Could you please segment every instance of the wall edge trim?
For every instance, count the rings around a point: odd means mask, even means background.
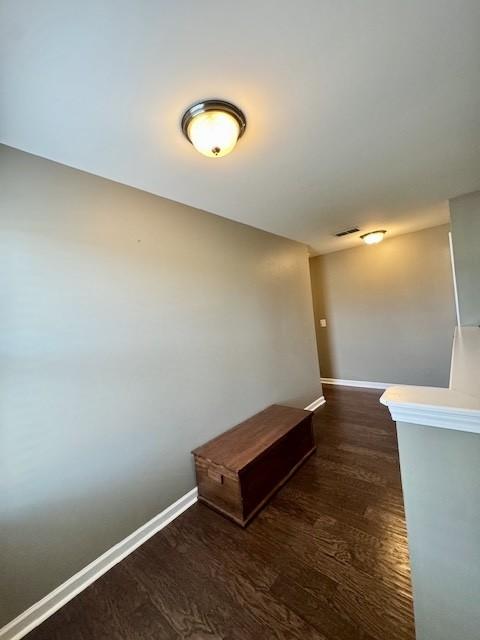
[[[15,618],[0,629],[0,640],[19,640],[53,614],[96,580],[184,512],[197,501],[198,493],[197,487],[195,487],[161,512],[104,553]]]
[[[344,386],[359,387],[363,388],[380,389],[385,389],[400,383],[391,383],[371,381],[349,380],[343,379],[325,378],[321,378],[322,384]]]
[[[314,411],[326,403],[326,398],[322,395],[307,406],[306,405],[305,410],[312,411]]]

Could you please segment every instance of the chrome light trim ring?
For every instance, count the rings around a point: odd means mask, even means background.
[[[216,110],[217,111],[223,111],[233,116],[239,125],[239,131],[238,140],[242,137],[247,125],[246,118],[243,112],[233,104],[219,99],[210,99],[196,103],[187,109],[182,118],[181,123],[182,132],[189,141],[191,143],[188,133],[188,126],[194,117],[204,112]]]

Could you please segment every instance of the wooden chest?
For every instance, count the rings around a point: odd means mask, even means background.
[[[265,505],[268,500],[288,479],[315,449],[312,421],[312,412],[280,405],[273,405],[193,451],[200,501],[208,505],[242,526],[246,526],[255,514]]]

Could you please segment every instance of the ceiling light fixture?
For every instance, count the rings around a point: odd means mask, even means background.
[[[221,157],[231,152],[246,129],[246,119],[242,111],[234,105],[222,100],[213,99],[203,101],[193,105],[184,113],[181,123],[182,130],[185,136],[199,152],[208,157]]]
[[[386,234],[386,230],[379,230],[367,233],[360,236],[364,243],[369,245],[378,244],[384,239],[384,235]]]

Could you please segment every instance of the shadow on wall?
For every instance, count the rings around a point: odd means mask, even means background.
[[[328,285],[328,281],[325,270],[322,264],[323,255],[310,259],[311,280],[315,327],[317,342],[317,349],[321,373],[322,377],[328,377],[330,378],[337,377],[331,373],[335,371],[334,361],[332,360],[334,325],[329,325],[328,320],[331,316],[328,301],[328,297],[326,293]],[[327,321],[327,327],[321,327],[321,320]]]

